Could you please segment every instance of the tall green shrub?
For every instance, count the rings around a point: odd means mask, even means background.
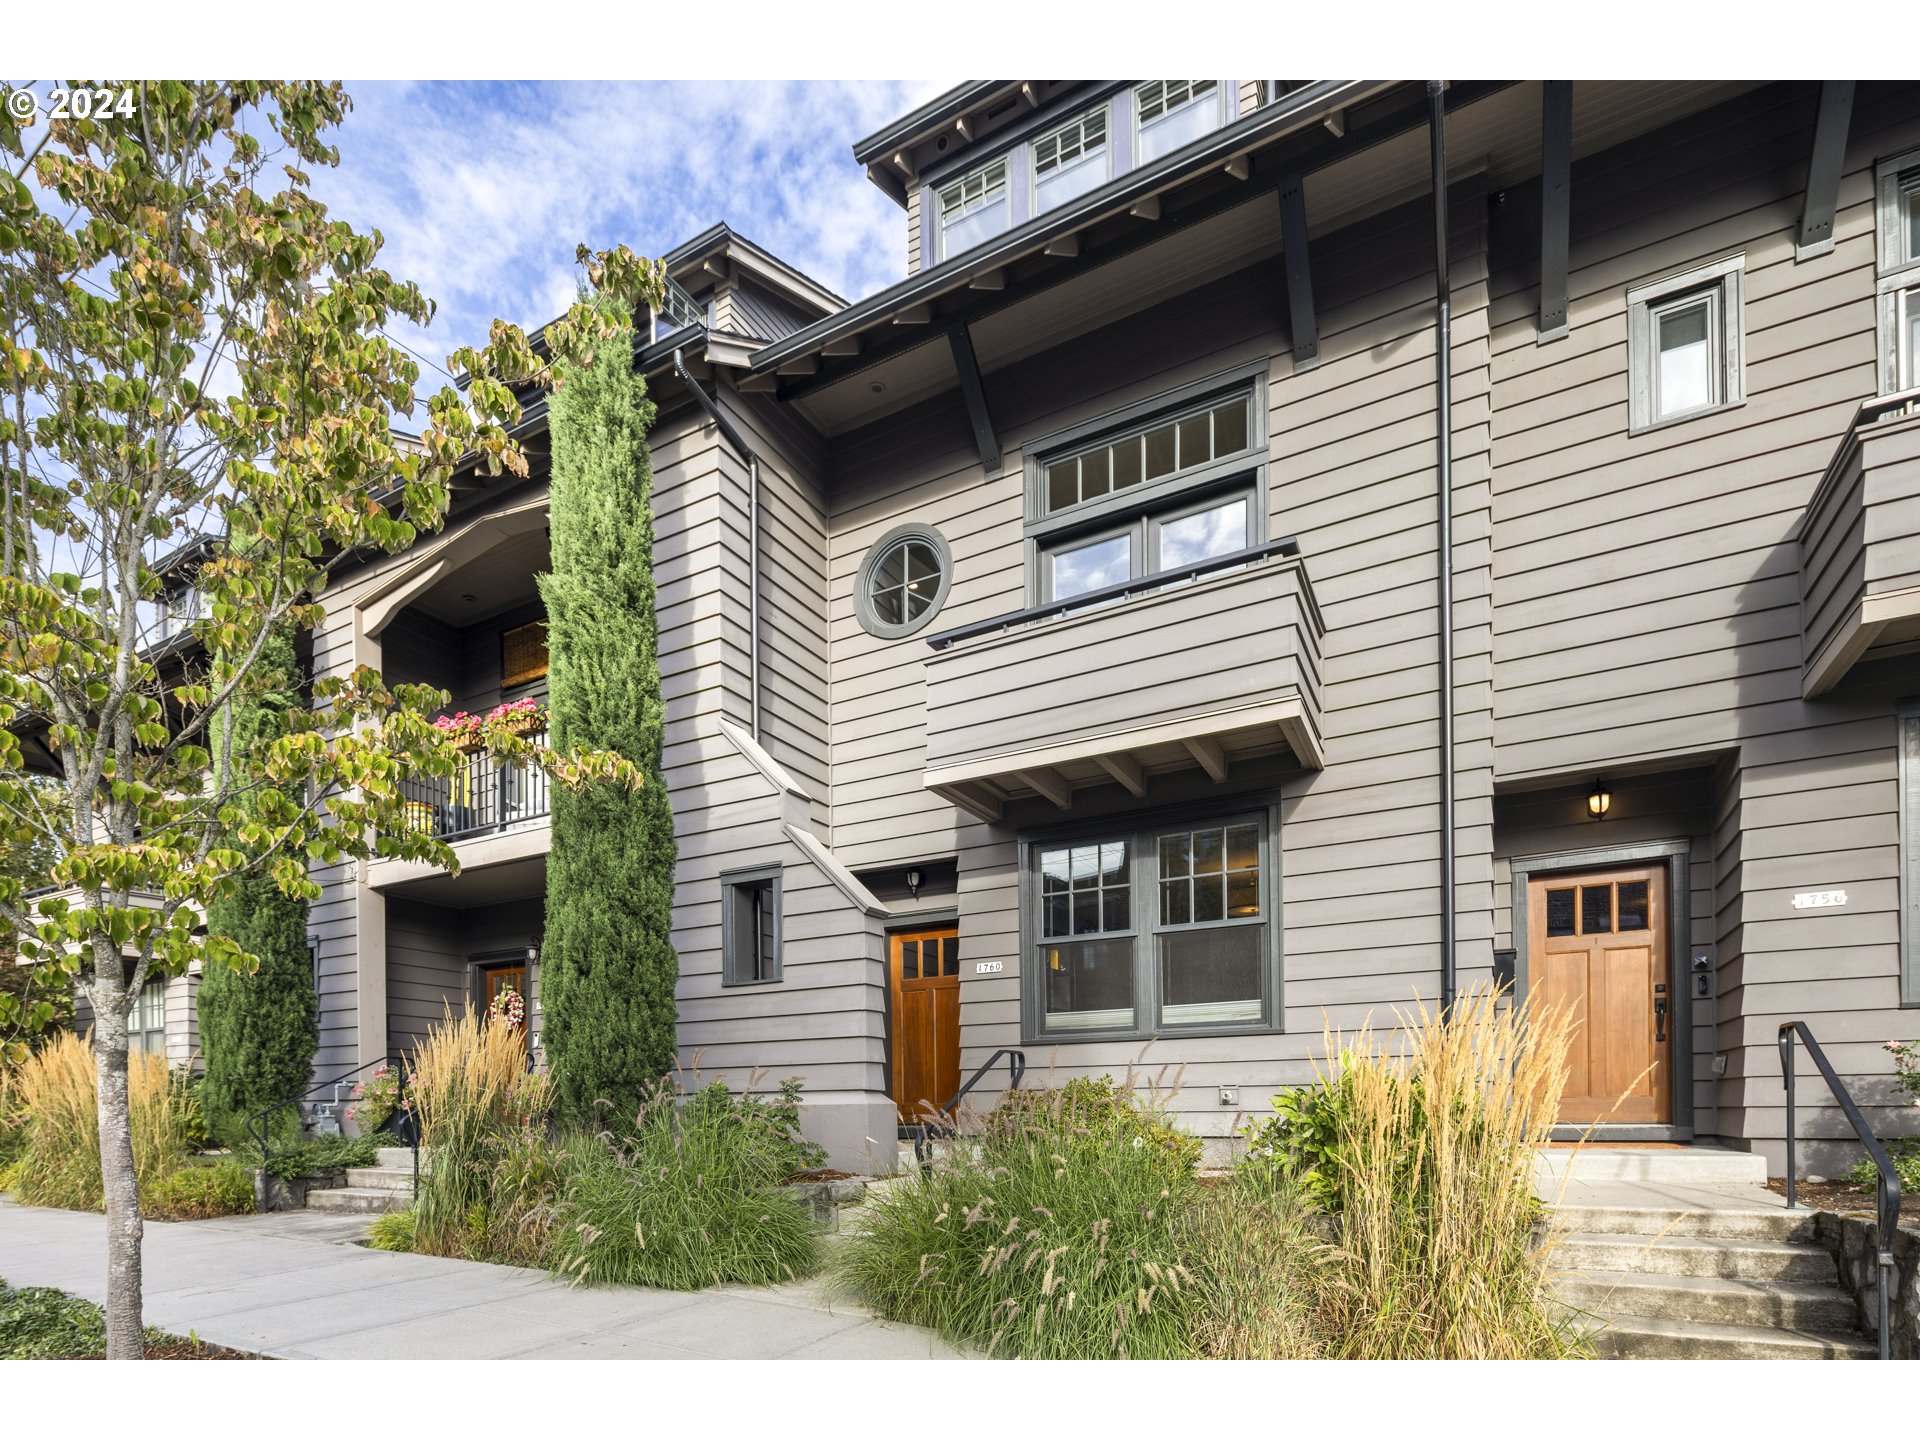
[[[286,895],[268,873],[256,871],[244,876],[233,895],[215,901],[208,909],[208,932],[231,937],[241,950],[259,957],[259,969],[250,975],[224,966],[208,966],[198,994],[201,1041],[206,1070],[203,1098],[210,1133],[235,1144],[244,1141],[246,1116],[298,1093],[309,1084],[317,1039],[317,1006],[308,941],[307,901]],[[291,640],[282,630],[269,637],[258,669],[259,689],[234,711],[226,730],[235,759],[284,733],[286,708],[301,703],[299,669]]]
[[[656,412],[632,367],[629,329],[602,343],[590,368],[567,370],[552,399],[551,573],[538,579],[548,618],[550,743],[564,753],[577,745],[612,750],[641,768],[646,782],[637,792],[609,786],[554,793],[541,978],[544,1040],[560,1114],[590,1124],[606,1123],[597,1102],[608,1101],[615,1116],[633,1117],[656,1081],[674,1066],[676,956],[669,939],[675,846],[669,798],[660,774],[664,721],[659,678],[650,463],[645,437]]]

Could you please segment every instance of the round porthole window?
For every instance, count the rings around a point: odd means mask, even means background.
[[[856,585],[856,605],[861,625],[879,638],[899,638],[915,633],[931,621],[945,601],[951,579],[951,554],[943,537],[929,525],[907,524],[887,532],[868,552]]]

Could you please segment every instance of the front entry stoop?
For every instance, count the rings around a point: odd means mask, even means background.
[[[414,1198],[413,1152],[409,1149],[395,1147],[380,1150],[376,1166],[348,1168],[344,1172],[344,1185],[326,1189],[314,1188],[307,1191],[306,1204],[309,1210],[373,1214],[395,1212],[411,1208]]]
[[[1555,1229],[1548,1261],[1561,1300],[1584,1317],[1596,1353],[1604,1358],[1672,1359],[1873,1359],[1876,1347],[1856,1329],[1856,1305],[1840,1284],[1833,1256],[1815,1239],[1813,1210],[1786,1211],[1783,1200],[1757,1184],[1707,1186],[1609,1177],[1606,1162],[1541,1193],[1553,1212]],[[1710,1158],[1702,1172],[1715,1177],[1717,1162]]]

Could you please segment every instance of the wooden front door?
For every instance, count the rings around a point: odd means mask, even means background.
[[[525,1011],[531,1006],[527,991],[527,971],[524,965],[486,967],[481,973],[483,995],[482,1012],[484,1016],[491,1016],[496,1001],[501,994],[509,991],[518,993],[522,998],[524,1028]]]
[[[949,1101],[959,1089],[959,961],[957,928],[947,928],[895,934],[890,937],[890,969],[892,985],[892,1065],[893,1097],[903,1120],[912,1121]]]
[[[1672,1120],[1672,1062],[1678,997],[1672,993],[1669,966],[1669,909],[1665,866],[1529,878],[1528,1002],[1566,1007],[1574,1019],[1568,1073],[1558,1118],[1566,1124],[1669,1124]]]

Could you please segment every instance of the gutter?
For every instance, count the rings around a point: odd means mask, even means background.
[[[751,374],[766,373],[832,339],[839,338],[911,305],[963,286],[980,274],[1004,267],[1016,258],[1064,234],[1131,207],[1149,194],[1295,130],[1307,128],[1334,112],[1362,102],[1401,83],[1392,81],[1336,80],[1304,87],[1284,102],[1265,106],[1162,160],[1133,171],[1075,201],[1004,234],[996,240],[857,303],[760,350],[749,369]]]
[[[1441,808],[1440,884],[1441,888],[1441,1017],[1450,1014],[1456,998],[1456,871],[1455,838],[1456,796],[1454,726],[1450,350],[1450,283],[1448,241],[1448,198],[1444,124],[1445,81],[1428,81],[1431,180],[1434,200],[1436,327],[1436,448],[1439,669]]]
[[[760,503],[759,461],[751,447],[684,366],[682,352],[677,346],[672,353],[672,368],[706,416],[711,420],[732,449],[747,463],[749,471],[749,499],[748,522],[749,544],[749,733],[756,742],[760,737],[760,627],[759,619],[760,571],[759,515]]]

